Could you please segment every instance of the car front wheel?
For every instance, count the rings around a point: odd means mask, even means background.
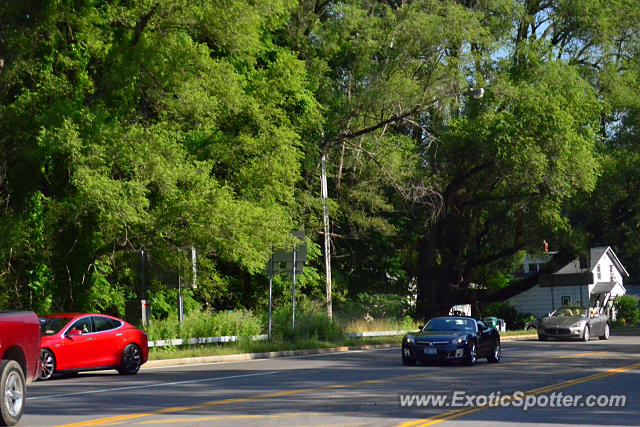
[[[17,361],[5,359],[0,362],[0,420],[2,424],[11,426],[17,424],[21,417],[24,410],[25,396],[25,380],[23,371]]]
[[[488,362],[493,363],[497,363],[500,361],[501,357],[501,345],[498,341],[494,346],[492,350],[487,358]]]
[[[40,375],[38,379],[41,380],[46,380],[50,379],[53,375],[56,369],[56,360],[55,356],[51,350],[45,348],[41,350],[41,357],[40,355],[42,369]]]
[[[590,335],[589,327],[587,326],[585,326],[583,333],[582,340],[586,342],[589,341]]]
[[[472,366],[476,364],[477,360],[477,349],[476,344],[472,342],[469,346],[467,356],[465,361],[467,365]]]
[[[131,375],[136,374],[139,370],[142,363],[142,356],[141,351],[138,345],[133,343],[129,343],[124,349],[122,355],[121,364],[117,371],[122,375]]]

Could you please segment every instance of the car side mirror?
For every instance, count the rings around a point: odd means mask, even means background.
[[[73,337],[82,335],[83,332],[81,330],[75,329],[73,329],[67,332],[67,334],[68,337]]]
[[[418,327],[419,331],[423,331],[421,330],[423,329],[425,325],[419,325]]]

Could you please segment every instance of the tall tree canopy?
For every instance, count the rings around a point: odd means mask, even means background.
[[[327,154],[335,285],[340,296],[364,292],[417,294],[419,316],[444,310],[454,302],[499,299],[533,284],[509,279],[523,252],[539,250],[544,238],[558,251],[555,264],[561,264],[593,245],[612,245],[632,272],[638,272],[640,201],[638,131],[640,127],[639,5],[635,1],[439,0],[207,0],[202,2],[158,0],[8,0],[0,4],[0,306],[38,310],[87,309],[118,311],[135,293],[137,267],[131,260],[140,250],[198,248],[200,269],[199,303],[221,308],[259,305],[265,284],[263,268],[273,248],[285,245],[292,229],[305,229],[311,241],[320,242],[322,205],[319,196],[319,157]],[[468,89],[483,87],[484,98],[470,98]],[[307,280],[312,284],[322,281],[312,269]]]
[[[111,264],[116,253],[148,248],[194,246],[215,264],[201,279],[215,281],[216,263],[234,264],[237,271],[256,272],[262,268],[272,246],[283,242],[296,219],[292,215],[296,182],[300,179],[301,134],[315,132],[322,120],[302,63],[292,51],[275,43],[271,34],[286,25],[290,6],[286,1],[179,2],[171,1],[51,1],[38,2],[11,1],[0,4],[0,50],[4,63],[1,73],[0,109],[3,219],[1,226],[4,303],[42,310],[92,306],[100,296],[90,291],[100,275],[96,262]]]

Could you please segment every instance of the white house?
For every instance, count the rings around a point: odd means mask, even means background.
[[[530,313],[538,317],[545,315],[560,307],[567,305],[579,305],[601,309],[614,319],[613,302],[617,296],[625,294],[626,290],[623,285],[623,278],[629,277],[627,272],[613,251],[610,247],[598,247],[590,250],[587,266],[582,267],[579,258],[573,261],[554,273],[540,276],[539,284],[517,295],[506,300],[518,311],[524,313]],[[552,254],[544,254],[538,257],[525,256],[523,270],[525,275],[538,271],[543,263],[547,263]]]

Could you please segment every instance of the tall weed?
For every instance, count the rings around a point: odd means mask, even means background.
[[[304,340],[331,341],[337,341],[343,339],[345,334],[344,328],[337,322],[331,320],[328,316],[324,308],[319,304],[306,300],[302,300],[296,305],[295,320],[295,329],[291,326],[292,316],[292,311],[290,306],[281,307],[276,309],[273,314],[273,339],[280,341],[290,341],[294,342]]]
[[[244,310],[211,313],[204,311],[194,311],[184,316],[182,324],[179,323],[176,315],[171,315],[165,319],[153,321],[146,329],[148,335],[150,340],[181,338],[183,339],[192,338],[218,336],[237,336],[245,338],[260,334],[261,330],[261,323],[260,318],[254,315],[253,312]]]

